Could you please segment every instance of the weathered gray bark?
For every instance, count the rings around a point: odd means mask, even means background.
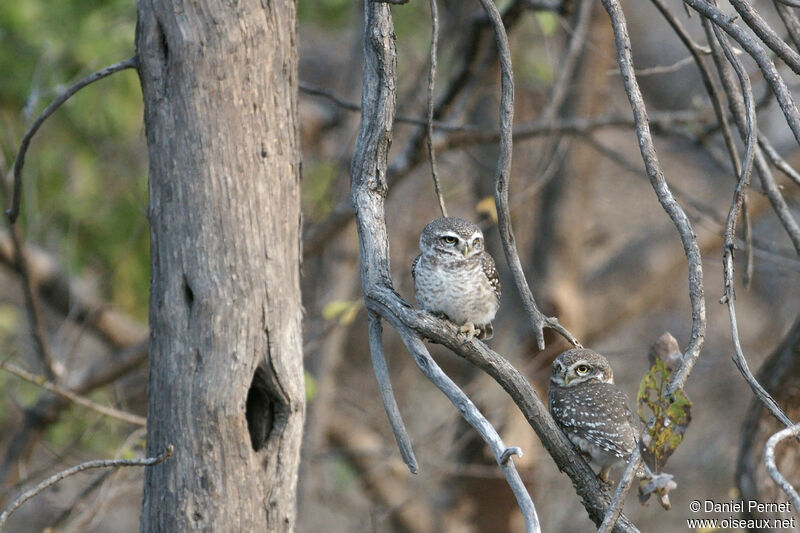
[[[225,2],[209,0],[175,4],[164,0],[138,0],[137,54],[145,104],[145,121],[150,161],[150,206],[152,269],[150,307],[150,363],[147,454],[173,443],[176,452],[170,460],[146,471],[141,532],[228,531],[291,531],[294,525],[297,473],[304,408],[299,277],[300,250],[299,149],[296,118],[297,64],[296,6],[291,0]]]

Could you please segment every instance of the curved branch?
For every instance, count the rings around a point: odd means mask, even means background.
[[[21,174],[28,148],[33,137],[44,122],[51,115],[72,96],[84,87],[119,71],[137,67],[137,58],[134,56],[127,59],[106,67],[87,76],[61,93],[37,118],[31,125],[22,140],[13,165],[13,190],[11,206],[5,213],[12,224],[16,222],[20,209],[22,178]]]
[[[778,35],[750,4],[747,0],[730,0],[730,2],[742,18],[742,19],[767,46],[797,74],[800,74],[800,55],[778,36]]]
[[[730,17],[726,16],[718,7],[703,0],[682,0],[688,5],[714,24],[721,28],[740,44],[743,49],[754,59],[762,72],[765,80],[775,95],[781,109],[796,140],[800,144],[800,115],[790,91],[771,60],[764,49],[758,41],[739,27],[731,22]]]
[[[390,287],[380,286],[375,288],[367,295],[370,308],[392,322],[397,321],[425,338],[442,345],[488,374],[506,391],[518,407],[559,469],[567,474],[590,517],[597,525],[601,523],[611,500],[608,488],[581,457],[557,426],[544,405],[527,379],[504,358],[479,341],[463,342],[463,336],[458,336],[458,327],[447,321],[439,319],[428,313],[413,308]],[[615,533],[634,532],[639,530],[622,514],[614,527]]]
[[[641,452],[639,446],[636,446],[623,473],[621,478],[617,485],[613,498],[604,518],[602,523],[598,529],[598,533],[610,533],[619,516],[628,491],[642,461]]]
[[[796,437],[800,435],[800,424],[797,424],[780,431],[771,436],[766,443],[764,451],[765,463],[768,472],[772,479],[792,498],[795,511],[800,508],[800,496],[791,484],[784,477],[780,472],[777,467],[775,459],[775,446],[781,441],[792,436]]]
[[[21,379],[34,384],[48,391],[58,395],[72,402],[107,416],[132,424],[144,427],[146,424],[146,418],[141,416],[96,403],[66,388],[59,386],[36,375],[30,373],[14,365],[4,362],[0,362],[0,368],[12,374]]]
[[[441,213],[444,218],[448,216],[440,186],[436,165],[435,151],[433,144],[434,91],[435,81],[437,66],[437,55],[439,32],[439,25],[437,0],[429,0],[431,13],[432,25],[430,56],[430,65],[427,90],[428,105],[427,110],[426,139],[433,182]]]
[[[394,293],[389,269],[388,238],[384,213],[384,201],[386,194],[386,173],[396,95],[396,54],[391,13],[387,6],[365,1],[365,58],[363,80],[362,107],[363,112],[351,169],[351,197],[356,214],[360,244],[362,286],[366,304],[369,310],[389,320],[395,327],[423,373],[450,398],[464,417],[481,435],[491,447],[518,500],[529,533],[538,533],[540,529],[534,505],[513,464],[508,459],[511,454],[520,452],[505,447],[496,432],[462,391],[436,366],[418,336],[394,317],[388,316],[373,304],[374,293],[384,289]],[[371,335],[374,345],[379,332],[374,319],[371,325]]]
[[[574,346],[580,346],[578,340],[554,318],[545,316],[538,308],[524,274],[517,250],[511,222],[508,198],[508,184],[511,170],[513,110],[514,100],[513,73],[508,39],[500,14],[492,0],[480,0],[493,27],[501,66],[500,150],[495,177],[495,200],[498,216],[498,227],[507,263],[516,285],[526,312],[531,320],[540,351],[545,348],[543,328],[547,327],[555,330]]]
[[[382,328],[379,315],[369,311],[369,342],[372,364],[382,401],[402,457],[410,472],[414,474],[418,473],[418,465],[408,433],[401,416],[393,391],[382,343]]]
[[[791,421],[772,398],[757,381],[750,371],[740,343],[734,302],[735,298],[733,275],[733,255],[735,244],[735,231],[738,216],[742,208],[750,180],[757,144],[757,136],[756,113],[750,81],[741,63],[733,53],[725,37],[719,28],[714,26],[714,35],[726,58],[733,68],[740,83],[745,111],[745,159],[737,185],[734,191],[734,197],[726,220],[723,249],[723,279],[725,290],[723,299],[727,306],[735,355],[734,362],[755,394],[773,415],[786,425],[791,425]]]
[[[432,383],[440,389],[457,408],[463,417],[481,436],[493,452],[494,456],[514,494],[525,520],[527,533],[540,533],[541,529],[534,504],[511,458],[512,455],[522,456],[522,451],[517,447],[506,447],[496,430],[461,389],[447,376],[435,362],[418,335],[399,321],[395,321],[394,324],[404,343],[420,369]]]
[[[170,444],[165,451],[157,456],[140,459],[130,459],[98,460],[85,462],[55,474],[22,494],[0,514],[0,530],[2,530],[7,520],[12,513],[23,504],[51,486],[68,477],[89,469],[128,466],[151,466],[163,462],[171,456],[174,450],[174,446]]]
[[[693,367],[700,355],[705,338],[706,320],[701,254],[692,226],[682,207],[678,204],[668,186],[658,160],[650,131],[647,112],[633,68],[630,39],[628,35],[625,18],[618,0],[601,0],[609,15],[614,33],[620,69],[636,123],[636,132],[643,160],[652,186],[663,208],[669,216],[679,233],[688,263],[689,292],[692,312],[692,329],[691,338],[684,355],[683,365],[676,372],[667,390],[668,395],[684,386]]]

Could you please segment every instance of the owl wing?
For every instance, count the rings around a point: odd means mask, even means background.
[[[493,259],[491,255],[484,251],[479,256],[483,272],[486,276],[492,287],[496,297],[499,303],[501,292],[501,282]]]
[[[416,269],[421,257],[420,253],[413,261],[411,267],[411,272],[412,278],[416,283]]]
[[[600,388],[604,389],[604,403],[603,414],[609,422],[610,427],[599,429],[592,427],[585,428],[586,439],[619,457],[626,459],[630,456],[636,444],[636,425],[633,414],[628,406],[628,397],[614,385],[601,382]]]

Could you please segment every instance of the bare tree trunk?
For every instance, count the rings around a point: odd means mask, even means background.
[[[225,2],[204,0],[176,5],[165,0],[138,0],[137,52],[145,105],[145,121],[150,161],[150,206],[152,268],[150,306],[150,357],[147,448],[150,455],[173,443],[176,452],[169,461],[146,471],[141,532],[218,531],[291,531],[295,522],[295,496],[304,408],[299,277],[300,250],[299,153],[296,117],[297,65],[296,7],[291,0]]]

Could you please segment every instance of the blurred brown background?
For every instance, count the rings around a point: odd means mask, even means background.
[[[348,169],[360,115],[319,94],[319,88],[347,102],[359,103],[363,15],[360,3],[300,1],[300,110],[303,151],[305,356],[309,405],[300,479],[298,532],[520,532],[523,524],[511,493],[482,441],[460,418],[453,406],[422,376],[390,328],[384,336],[394,387],[420,463],[420,474],[411,476],[402,464],[380,402],[370,363],[360,287],[357,237],[349,214]],[[685,347],[691,327],[685,259],[678,234],[662,210],[644,172],[617,68],[608,18],[598,2],[586,16],[586,33],[559,107],[551,99],[586,2],[566,2],[559,10],[531,8],[538,2],[502,2],[511,39],[516,80],[516,123],[520,128],[543,118],[552,121],[549,134],[516,137],[511,188],[512,216],[520,254],[537,301],[589,347],[607,356],[633,408],[649,345],[667,330]],[[29,156],[24,226],[27,242],[38,250],[33,266],[43,284],[48,331],[69,385],[84,384],[91,399],[144,415],[146,365],[140,341],[146,338],[148,251],[146,223],[146,162],[137,79],[130,72],[81,94],[46,126]],[[649,2],[625,2],[635,57],[667,180],[692,221],[703,255],[708,316],[707,344],[686,389],[694,404],[692,425],[667,468],[678,482],[668,513],[654,503],[642,508],[631,495],[624,511],[644,531],[686,531],[690,500],[739,500],[735,473],[745,418],[753,396],[731,361],[733,353],[727,310],[716,302],[722,295],[722,231],[736,181],[700,79],[686,51]],[[26,126],[25,106],[40,109],[60,85],[131,52],[136,10],[125,2],[95,0],[48,13],[48,2],[0,5],[0,62],[12,79],[0,83],[0,143],[7,165]],[[54,402],[37,387],[1,373],[0,494],[3,502],[43,476],[86,459],[140,453],[142,436],[133,426],[78,407]],[[523,371],[544,399],[552,360],[567,344],[548,333],[548,349],[539,353],[503,260],[490,201],[497,146],[440,130],[435,137],[440,178],[449,213],[480,222],[503,277],[504,290],[491,347]],[[755,372],[800,318],[800,263],[791,243],[754,179],[750,200],[754,269],[749,289],[743,285],[745,251],[737,252],[736,303],[743,350]],[[442,0],[438,87],[442,122],[495,130],[499,103],[497,64],[493,40],[477,4]],[[561,475],[513,404],[492,380],[439,346],[432,346],[433,356],[494,423],[508,445],[520,445],[526,454],[517,463],[534,499],[544,531],[594,531],[566,476]],[[23,507],[8,525],[10,531],[137,531],[142,472],[121,470],[76,476]],[[393,280],[401,295],[413,302],[410,268],[424,224],[439,215],[420,126],[396,123],[387,209]],[[430,23],[427,2],[416,1],[395,8],[399,69],[398,114],[424,117]],[[0,359],[37,371],[24,311],[21,284],[12,264],[8,235],[0,233]],[[800,164],[796,145],[773,102],[759,110],[759,125],[790,163]],[[614,116],[626,124],[580,131],[558,130],[565,119]],[[86,371],[122,362],[131,364],[103,383],[86,383]],[[701,44],[706,42],[697,17],[688,18],[679,1],[668,5]],[[797,217],[800,188],[775,172],[791,210]],[[767,91],[756,68],[747,63],[757,97]],[[771,1],[752,2],[778,27]],[[66,32],[58,21],[71,16],[81,31]],[[797,77],[785,73],[792,91]],[[105,34],[121,35],[104,44]]]

